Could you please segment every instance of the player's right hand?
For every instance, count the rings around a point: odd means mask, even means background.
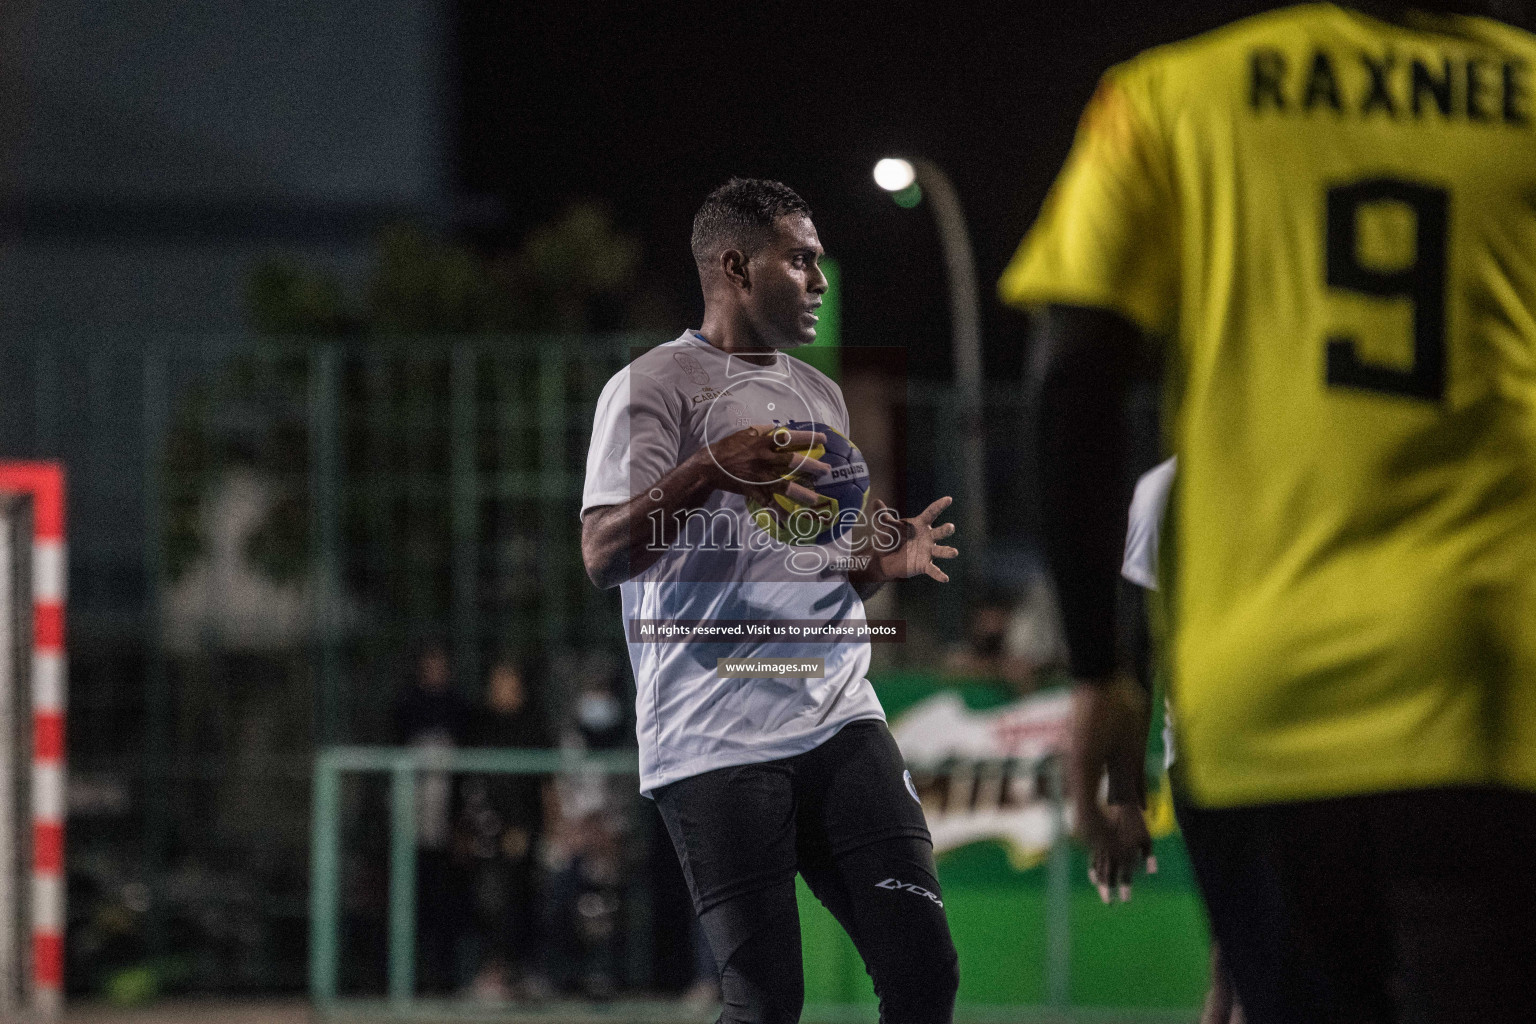
[[[1082,806],[1076,808],[1079,836],[1088,849],[1090,859],[1089,878],[1099,892],[1102,902],[1110,904],[1114,895],[1122,902],[1129,902],[1134,874],[1138,864],[1144,864],[1148,874],[1156,874],[1157,864],[1142,809],[1135,804],[1119,804],[1100,809],[1095,800],[1092,813]]]
[[[827,441],[824,433],[789,429],[771,424],[749,426],[705,446],[698,455],[712,465],[716,489],[744,495],[771,509],[776,507],[771,495],[778,493],[801,505],[815,506],[824,500],[802,482],[818,479],[830,473],[830,467],[806,455],[806,451]]]
[[[1140,793],[1142,785],[1127,785],[1127,762],[1139,765],[1145,741],[1145,693],[1132,677],[1114,673],[1109,676],[1079,679],[1072,689],[1072,720],[1066,755],[1066,780],[1076,836],[1087,848],[1090,859],[1090,876],[1105,903],[1111,902],[1111,893],[1117,890],[1121,901],[1129,900],[1131,880],[1138,863],[1145,862],[1149,874],[1157,868],[1139,801],[1118,800],[1106,808],[1100,802],[1100,788],[1107,772],[1117,785],[1110,789]]]

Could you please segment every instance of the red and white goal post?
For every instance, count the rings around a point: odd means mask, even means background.
[[[65,905],[64,839],[65,819],[65,718],[66,674],[64,635],[66,556],[64,525],[64,473],[56,462],[0,462],[0,1020],[57,1016],[63,1002]]]

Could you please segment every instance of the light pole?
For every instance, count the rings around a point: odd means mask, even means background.
[[[874,166],[874,181],[904,207],[915,206],[926,193],[931,199],[947,271],[952,322],[952,358],[959,424],[963,503],[956,517],[961,528],[957,542],[965,544],[968,555],[979,556],[985,552],[987,533],[983,416],[983,384],[979,307],[972,250],[963,212],[951,180],[936,164],[922,159],[885,158]]]

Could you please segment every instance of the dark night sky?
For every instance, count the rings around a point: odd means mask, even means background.
[[[779,178],[808,198],[825,247],[843,266],[845,344],[908,346],[912,372],[947,376],[949,323],[943,269],[929,210],[900,210],[871,182],[871,165],[883,154],[922,154],[953,176],[971,227],[984,303],[989,375],[1016,378],[1022,321],[992,299],[994,281],[1026,230],[1068,148],[1078,115],[1104,68],[1151,45],[1179,39],[1271,5],[1252,2],[1010,4],[973,7],[754,3],[508,4],[494,0],[461,0],[457,41],[459,68],[458,185],[468,193],[497,196],[505,206],[504,237],[513,239],[579,197],[605,200],[621,226],[644,242],[643,276],[667,295],[683,327],[699,321],[701,308],[686,243],[693,213],[705,194],[732,174]]]

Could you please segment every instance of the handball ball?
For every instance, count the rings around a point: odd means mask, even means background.
[[[758,527],[783,543],[799,545],[832,543],[847,533],[864,509],[869,489],[869,473],[864,457],[851,440],[830,426],[814,421],[792,421],[784,425],[788,430],[817,432],[825,435],[826,443],[798,451],[831,467],[831,473],[819,480],[802,479],[803,483],[824,499],[816,506],[803,505],[778,492],[773,495],[778,514],[754,500],[748,500],[749,512]]]

